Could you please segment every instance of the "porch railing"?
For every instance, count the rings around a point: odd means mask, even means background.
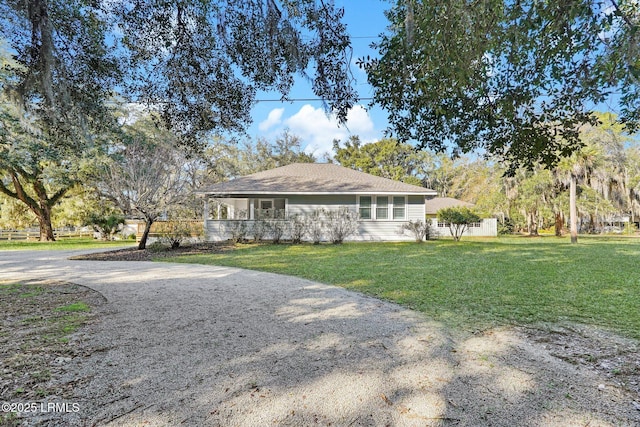
[[[254,209],[254,219],[286,219],[286,211],[283,209]],[[226,211],[226,210],[221,212],[221,218],[215,218],[215,214],[210,220],[249,220],[249,216],[248,211],[243,209],[244,210]]]

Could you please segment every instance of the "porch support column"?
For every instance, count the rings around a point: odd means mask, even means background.
[[[217,214],[216,219],[220,220],[221,218],[221,207],[222,207],[221,203],[218,203],[217,206]]]
[[[209,228],[208,224],[207,226],[207,221],[209,221],[209,197],[205,196],[204,197],[204,206],[202,210],[202,226],[204,233],[204,240],[208,240],[209,236],[207,235],[207,231]]]
[[[251,198],[250,200],[249,198],[249,218],[250,220],[254,220],[254,219],[255,199]]]

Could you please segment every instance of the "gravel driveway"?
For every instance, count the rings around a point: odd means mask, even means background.
[[[338,288],[291,277],[230,268],[168,263],[72,261],[65,259],[80,252],[60,251],[0,251],[0,280],[55,279],[88,286],[106,297],[99,322],[86,328],[83,336],[94,352],[69,362],[63,381],[73,383],[80,412],[67,414],[49,414],[41,420],[68,425],[237,426],[288,425],[380,426],[609,426],[640,425],[640,413],[632,404],[635,397],[592,372],[554,357],[541,345],[528,340],[521,332],[504,328],[476,335],[459,335],[402,307]]]

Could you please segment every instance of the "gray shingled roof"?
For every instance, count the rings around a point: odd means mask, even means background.
[[[435,191],[425,188],[371,175],[333,164],[307,163],[297,163],[257,173],[216,184],[203,190],[199,193],[217,196],[233,196],[271,194],[400,194],[435,195]]]
[[[437,198],[427,199],[426,202],[426,215],[435,214],[441,209],[453,207],[468,207],[470,208],[474,206],[474,204],[453,198],[445,197],[435,197]]]

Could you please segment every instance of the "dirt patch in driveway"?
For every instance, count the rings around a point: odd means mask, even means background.
[[[24,405],[25,401],[35,405],[45,404],[50,399],[68,399],[72,397],[75,384],[71,382],[61,383],[60,378],[68,369],[68,364],[73,358],[84,357],[96,351],[88,343],[91,337],[87,333],[84,327],[98,319],[98,309],[105,301],[101,294],[83,286],[51,281],[40,281],[36,282],[6,283],[0,284],[0,311],[2,315],[0,338],[0,388],[1,404]],[[13,410],[4,408],[0,416],[0,425],[22,425],[22,421],[17,417],[18,405]]]
[[[172,249],[164,247],[154,248],[150,247],[139,251],[136,247],[103,252],[99,252],[83,255],[75,256],[70,259],[75,260],[115,261],[151,261],[155,259],[159,259],[185,255],[216,253],[232,250],[234,245],[218,243],[201,243],[197,244],[187,245]]]
[[[595,372],[602,380],[598,387],[615,387],[628,392],[631,399],[630,403],[636,410],[640,411],[640,345],[637,340],[622,337],[614,333],[592,326],[576,324],[566,324],[562,325],[547,325],[536,328],[532,327],[524,327],[518,328],[526,337],[535,342],[543,345],[550,355],[576,366]]]

